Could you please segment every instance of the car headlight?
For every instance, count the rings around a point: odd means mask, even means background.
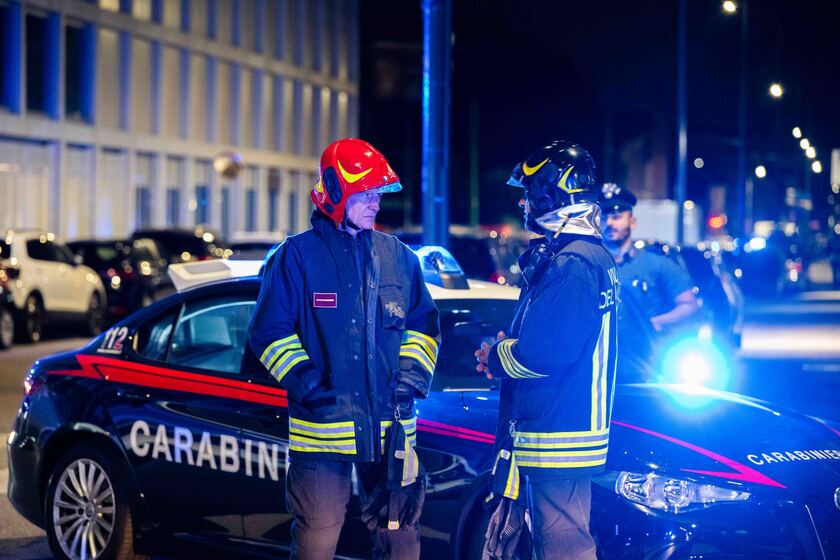
[[[631,472],[619,472],[615,482],[615,492],[631,501],[653,509],[674,513],[678,513],[691,509],[702,508],[721,503],[741,502],[749,499],[751,493],[740,490],[727,488],[651,473],[644,474]]]

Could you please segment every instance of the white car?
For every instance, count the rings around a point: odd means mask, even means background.
[[[4,269],[16,314],[17,335],[24,342],[36,342],[40,340],[45,322],[61,322],[65,321],[82,322],[88,335],[97,335],[103,329],[106,298],[105,289],[97,273],[90,268],[81,264],[69,249],[57,240],[54,234],[40,231],[10,231],[0,241],[0,264]]]

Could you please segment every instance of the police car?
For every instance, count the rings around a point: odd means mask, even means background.
[[[56,558],[134,558],[158,551],[169,541],[234,549],[236,555],[283,556],[288,549],[292,516],[286,508],[284,478],[288,464],[287,399],[268,373],[244,369],[246,327],[259,290],[259,263],[211,261],[173,266],[178,293],[133,314],[80,349],[37,361],[25,377],[23,401],[7,443],[10,473],[8,495],[18,512],[45,530]],[[607,471],[594,479],[591,524],[601,558],[840,558],[840,427],[740,396],[688,386],[631,385],[617,387]],[[441,312],[442,343],[432,393],[418,408],[418,451],[427,472],[428,493],[421,528],[424,558],[479,559],[486,519],[482,507],[492,458],[498,399],[493,382],[475,374],[474,348],[508,326],[516,304],[517,289],[464,279],[453,260],[441,249],[420,250],[430,290]],[[342,558],[368,558],[370,540],[358,517],[360,500],[353,498],[338,549]]]

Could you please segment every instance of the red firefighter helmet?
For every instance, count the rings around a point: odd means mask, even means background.
[[[311,192],[311,198],[317,208],[336,223],[344,222],[347,199],[354,194],[373,190],[377,192],[396,192],[402,189],[399,179],[383,155],[369,143],[359,139],[350,138],[336,141],[325,149],[321,157],[318,181]]]

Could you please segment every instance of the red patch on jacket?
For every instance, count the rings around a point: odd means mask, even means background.
[[[337,308],[337,293],[323,293],[315,292],[313,295],[313,308]]]

